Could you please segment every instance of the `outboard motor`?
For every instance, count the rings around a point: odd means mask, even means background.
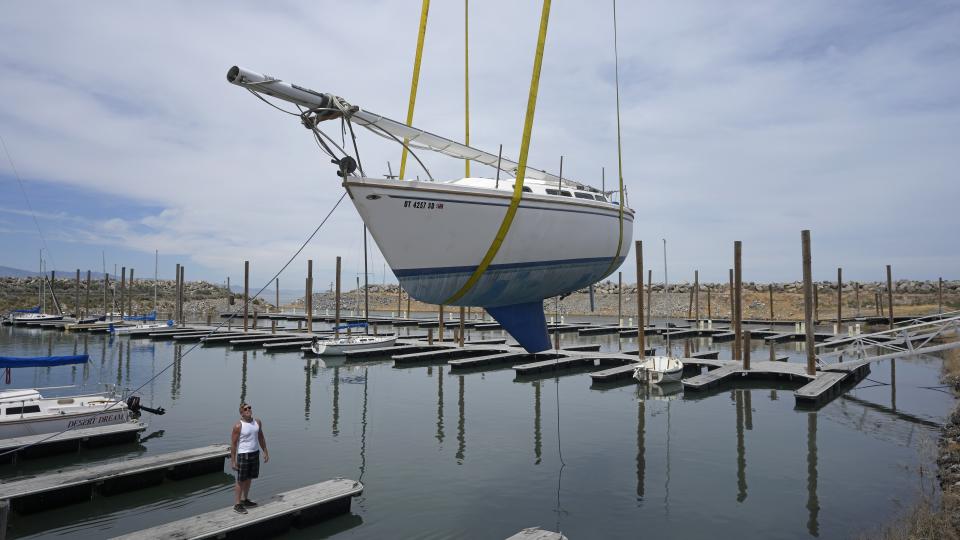
[[[139,414],[141,410],[157,415],[161,415],[165,414],[165,410],[163,407],[157,408],[152,408],[141,404],[139,396],[131,396],[126,400],[126,404],[132,412]]]

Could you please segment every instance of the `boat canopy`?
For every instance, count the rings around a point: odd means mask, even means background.
[[[0,356],[0,368],[39,367],[45,367],[62,365],[81,364],[89,361],[89,355],[85,354],[81,355],[55,356],[33,357],[22,357]]]
[[[122,320],[131,321],[153,321],[157,320],[157,311],[153,311],[147,315],[137,316],[124,316]]]
[[[41,307],[39,306],[35,306],[37,307],[31,308],[13,310],[12,313],[40,313]]]

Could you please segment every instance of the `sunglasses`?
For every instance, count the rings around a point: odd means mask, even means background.
[[[252,407],[250,406],[246,406],[241,409],[243,410],[252,410]]]

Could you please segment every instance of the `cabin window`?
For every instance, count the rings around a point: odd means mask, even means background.
[[[547,190],[546,188],[546,193],[550,195],[560,195],[559,190],[555,189],[552,189],[548,188]]]
[[[522,189],[523,193],[524,192],[532,193],[533,191],[530,187],[526,186],[525,185]],[[512,186],[515,188],[516,186],[517,185]]]
[[[606,200],[604,196],[602,195],[595,195],[596,200],[606,202]]]
[[[18,415],[26,413],[36,413],[41,411],[39,405],[31,405],[33,406],[15,407],[10,407],[6,409],[5,414],[8,415]]]
[[[594,199],[593,196],[587,193],[578,192],[574,192],[574,194],[576,198],[592,200]]]

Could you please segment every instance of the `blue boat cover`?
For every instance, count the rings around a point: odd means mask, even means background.
[[[157,312],[153,310],[150,314],[141,316],[127,316],[123,317],[123,320],[132,321],[155,321],[157,318]]]
[[[18,357],[0,356],[0,368],[37,367],[44,367],[85,363],[89,361],[89,355],[84,354],[82,355],[56,356],[38,357]]]
[[[541,352],[552,348],[547,331],[542,301],[524,303],[494,307],[483,307],[487,312],[529,353]]]
[[[12,313],[40,313],[40,306],[35,306],[37,307],[26,309],[21,309],[13,310]]]
[[[349,328],[366,327],[368,323],[364,322],[354,322],[356,323],[351,323],[343,324],[337,327],[334,329],[341,330]]]

